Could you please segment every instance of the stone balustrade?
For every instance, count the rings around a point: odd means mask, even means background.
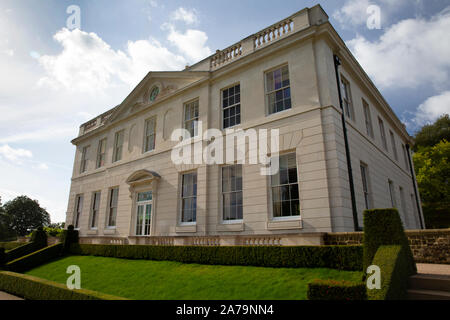
[[[294,24],[293,19],[290,18],[269,27],[256,34],[254,37],[254,48],[259,49],[265,45],[277,40],[289,33],[291,33],[294,29]]]

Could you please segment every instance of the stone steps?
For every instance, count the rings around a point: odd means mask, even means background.
[[[450,300],[450,276],[446,275],[436,275],[418,274],[411,277],[410,278],[409,282],[408,299],[413,300]]]

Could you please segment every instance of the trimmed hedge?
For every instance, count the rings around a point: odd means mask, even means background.
[[[372,262],[377,251],[380,246],[393,245],[400,245],[405,248],[405,253],[408,257],[409,263],[414,272],[416,272],[416,267],[411,249],[410,248],[408,240],[405,234],[402,222],[397,209],[377,209],[373,210],[366,210],[364,213],[364,229],[363,244],[364,250],[363,259],[364,271],[369,266],[373,264]]]
[[[158,246],[136,245],[105,245],[73,244],[70,249],[72,254],[134,259],[165,261],[175,261],[185,263],[194,263],[212,265],[238,265],[247,266],[305,268],[327,268],[343,270],[362,271],[362,258],[363,250],[361,246],[314,246],[292,247],[245,247],[241,246],[231,247],[208,247],[186,246]]]
[[[6,257],[5,250],[4,248],[0,247],[0,269],[6,261]]]
[[[18,272],[23,272],[45,263],[60,256],[62,252],[62,245],[63,244],[59,243],[52,246],[47,247],[27,255],[12,261],[6,264],[5,266],[7,270]]]
[[[26,243],[16,241],[12,241],[10,242],[0,242],[0,248],[4,248],[7,251],[21,246],[25,244]]]
[[[38,229],[32,232],[31,238],[31,242],[35,243],[38,246],[42,248],[47,246],[47,235],[45,231],[44,232],[43,227],[39,227]]]
[[[40,249],[44,247],[43,246],[39,244],[31,242],[28,243],[23,245],[19,247],[13,249],[6,252],[6,262],[10,261],[15,260],[23,256],[27,255]]]
[[[314,280],[308,284],[308,288],[307,295],[308,300],[367,300],[366,285],[362,282],[360,283],[347,281],[327,280]]]
[[[72,244],[80,242],[79,241],[79,234],[77,230],[75,230],[73,225],[70,225],[67,230],[63,230],[63,231],[60,238],[61,238],[61,242],[63,243],[63,252],[68,253],[70,252],[70,248]]]
[[[396,246],[381,246],[376,253],[375,257],[372,264],[380,267],[381,271],[381,289],[366,290],[369,300],[405,300],[407,296],[407,293],[409,277],[414,273],[411,268],[408,253],[403,246],[398,245]]]
[[[31,300],[126,300],[126,299],[85,289],[73,290],[68,289],[65,285],[32,276],[3,271],[4,272],[0,272],[0,290]]]

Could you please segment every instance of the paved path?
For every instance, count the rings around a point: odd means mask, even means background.
[[[23,299],[9,294],[5,292],[0,291],[0,300],[23,300]]]
[[[422,274],[443,275],[444,276],[450,277],[450,265],[432,264],[415,264],[417,265],[418,273]]]

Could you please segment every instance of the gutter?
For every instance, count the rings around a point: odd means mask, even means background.
[[[418,216],[419,216],[420,226],[422,230],[425,229],[424,222],[422,219],[421,208],[421,206],[419,200],[416,177],[413,169],[413,165],[411,157],[410,149],[410,145],[406,143],[406,148],[408,156],[408,160],[411,174],[415,196],[417,208]]]
[[[342,112],[342,122],[344,138],[346,155],[347,164],[349,179],[350,190],[351,196],[352,208],[354,227],[354,231],[361,231],[358,221],[358,216],[356,202],[354,184],[352,167],[351,162],[350,150],[349,145],[348,139],[346,122],[341,90],[339,74],[339,66],[341,65],[341,61],[337,55],[333,56],[338,91],[340,107]]]

